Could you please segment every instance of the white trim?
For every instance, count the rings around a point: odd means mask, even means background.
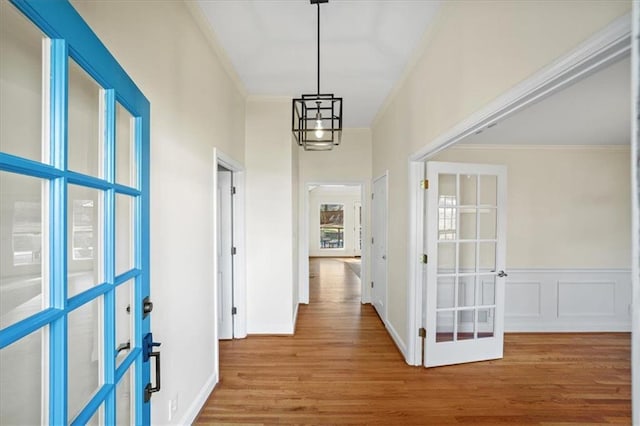
[[[583,151],[587,150],[598,151],[606,151],[625,152],[630,150],[630,146],[628,144],[618,145],[577,145],[559,144],[553,145],[515,144],[485,144],[459,143],[448,148],[448,149],[452,150],[534,150],[538,151],[545,150],[574,150]]]
[[[234,244],[237,249],[237,253],[233,263],[234,283],[234,306],[237,307],[238,312],[234,319],[234,338],[243,338],[247,336],[246,301],[246,282],[245,231],[245,203],[244,199],[245,189],[245,178],[244,167],[232,158],[214,147],[213,152],[213,191],[212,195],[213,201],[213,225],[214,232],[212,236],[213,254],[212,262],[213,274],[213,317],[214,373],[216,380],[220,373],[219,366],[218,317],[218,274],[216,261],[218,253],[217,239],[215,234],[217,219],[217,174],[218,164],[233,172],[233,184],[236,188],[236,194],[233,200],[233,222]]]
[[[632,65],[631,74],[632,78],[631,115],[632,126],[631,131],[631,172],[632,182],[631,186],[632,212],[632,285],[633,300],[632,321],[632,424],[640,426],[640,208],[639,204],[640,184],[640,177],[638,167],[638,162],[640,155],[639,125],[638,120],[640,96],[640,4],[639,0],[633,0],[633,9]]]
[[[409,275],[409,283],[415,283],[415,285],[409,284],[407,304],[407,321],[409,337],[407,343],[406,360],[409,365],[421,365],[422,348],[417,337],[419,328],[424,327],[425,323],[423,317],[423,296],[422,292],[425,266],[416,259],[421,253],[425,253],[424,242],[424,213],[423,208],[425,201],[425,191],[421,187],[421,180],[425,179],[425,162],[414,162],[410,161],[408,165],[410,190],[409,197],[409,249],[407,259]]]
[[[407,357],[407,348],[404,341],[400,335],[395,329],[390,322],[384,321],[385,326],[387,330],[398,349],[406,360]]]
[[[303,202],[301,203],[299,223],[299,296],[298,294],[299,303],[305,304],[309,304],[309,220],[310,206],[309,191],[311,186],[336,185],[359,186],[363,217],[367,217],[369,211],[368,182],[364,180],[358,180],[354,181],[308,181],[299,186],[303,192],[300,198]],[[361,303],[369,303],[370,299],[369,287],[365,285],[369,278],[369,249],[364,243],[361,250],[361,271],[360,275],[361,287]],[[369,223],[366,221],[362,223],[362,235],[363,241],[369,241]],[[334,254],[349,256],[353,254],[346,253],[344,249],[338,249]],[[331,253],[331,249],[326,249],[327,253]]]
[[[626,14],[616,20],[604,29],[588,39],[577,48],[558,60],[553,62],[507,92],[448,131],[438,137],[432,142],[410,156],[410,160],[417,161],[426,159],[497,121],[502,120],[528,106],[574,83],[624,57],[628,54],[630,47],[630,15]]]
[[[295,306],[293,316],[293,334],[295,334],[297,323],[299,308],[300,304],[298,302]]]
[[[553,62],[460,123],[438,137],[431,143],[409,156],[409,168],[410,178],[414,178],[418,175],[421,163],[430,157],[462,140],[468,136],[496,121],[503,119],[527,106],[572,84],[592,73],[622,58],[629,53],[631,25],[630,13],[619,18],[558,60]],[[424,225],[423,203],[418,202],[420,197],[415,188],[415,181],[409,180],[409,235],[414,236],[409,242],[407,299],[408,327],[407,345],[409,349],[406,360],[409,365],[419,365],[420,347],[416,330],[416,326],[421,323],[421,306],[418,306],[417,297],[422,303],[423,282],[419,260],[413,253],[421,253],[423,249],[422,234],[417,235]]]
[[[201,410],[204,406],[208,398],[213,391],[218,381],[218,374],[213,373],[198,393],[189,407],[180,421],[175,424],[182,425],[191,425],[196,419]]]

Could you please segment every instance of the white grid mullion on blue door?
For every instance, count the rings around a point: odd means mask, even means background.
[[[104,246],[103,245],[105,280],[111,288],[104,296],[104,372],[105,384],[112,385],[110,390],[105,400],[105,424],[116,424],[115,405],[115,391],[116,387],[115,374],[115,285],[115,217],[116,213],[115,198],[115,190],[112,186],[105,194],[104,225],[105,225]],[[104,177],[112,185],[115,181],[115,94],[114,90],[105,90],[105,108],[104,115],[105,119],[104,138]]]
[[[67,88],[68,76],[67,43],[63,40],[51,39],[50,66],[50,156],[52,165],[63,172],[63,176],[50,181],[49,203],[50,207],[49,214],[50,268],[49,272],[50,298],[50,308],[63,310],[63,315],[50,324],[49,334],[49,424],[64,425],[68,424],[67,402],[68,398],[68,344],[67,291],[66,285],[67,275],[67,184],[64,174],[67,169],[67,115],[68,95]]]

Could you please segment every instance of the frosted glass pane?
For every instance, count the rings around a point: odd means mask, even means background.
[[[115,316],[116,320],[116,338],[115,342],[117,351],[118,346],[123,345],[129,342],[131,348],[135,345],[132,330],[133,329],[134,307],[132,302],[133,286],[134,281],[130,280],[120,285],[116,289],[116,312]],[[130,349],[122,349],[117,354],[116,364],[119,365],[126,357],[130,353]]]
[[[484,175],[479,177],[480,187],[480,204],[482,205],[497,206],[497,177],[489,175]]]
[[[438,243],[438,265],[437,274],[448,274],[456,272],[456,250],[455,252],[456,244],[454,243]]]
[[[441,312],[437,312],[436,317],[436,342],[440,342],[453,341],[454,319],[454,311],[445,311]]]
[[[458,301],[457,306],[462,307],[475,306],[475,276],[464,276],[458,278]]]
[[[468,273],[475,272],[476,264],[476,245],[475,241],[470,243],[459,243],[459,265],[458,272],[463,273]]]
[[[22,175],[0,171],[0,328],[4,328],[26,318],[48,306],[43,299],[42,278],[48,261],[42,250],[49,246],[46,230],[42,219],[48,217],[47,204],[43,197],[47,181]]]
[[[132,418],[132,408],[134,405],[135,392],[132,393],[131,382],[133,375],[134,367],[132,366],[123,376],[116,388],[116,425],[124,425],[135,424]]]
[[[477,176],[473,175],[460,175],[460,205],[477,205]]]
[[[456,186],[456,175],[448,174],[440,174],[438,177],[438,193],[441,206],[447,200],[456,200],[457,195]]]
[[[456,340],[469,340],[474,338],[474,333],[475,329],[474,324],[474,320],[475,310],[464,310],[457,312],[457,331]]]
[[[495,280],[496,280],[495,276],[483,276],[480,278],[481,286],[481,296],[480,305],[491,305],[495,304]]]
[[[478,338],[488,338],[494,336],[495,318],[495,308],[488,308],[486,309],[478,309]]]
[[[100,129],[101,125],[102,104],[101,99],[103,90],[80,66],[70,59],[69,63],[68,124],[68,165],[70,170],[102,178],[102,163],[103,153],[101,133]]]
[[[496,269],[496,243],[481,242],[479,246],[479,260],[480,272],[494,272]]]
[[[460,239],[470,240],[477,238],[476,232],[477,222],[477,210],[474,208],[462,208],[460,212]]]
[[[437,290],[437,308],[450,308],[454,307],[454,300],[455,302],[454,291],[455,277],[439,277],[437,280],[438,285]]]
[[[119,275],[133,268],[133,234],[134,230],[133,223],[133,209],[134,205],[132,197],[120,194],[116,194],[116,201],[115,205],[116,209],[116,236],[115,240],[116,256],[116,267],[115,274]]]
[[[103,344],[102,297],[99,298],[80,307],[70,313],[68,317],[68,365],[70,366],[68,374],[68,414],[71,419],[75,417],[96,392],[102,381],[101,369],[102,365],[101,361]]]
[[[128,111],[118,103],[116,105],[116,182],[128,186],[136,187],[136,165],[134,153],[134,119]]]
[[[103,245],[102,238],[103,211],[102,207],[103,195],[102,191],[90,188],[73,185],[68,185],[68,214],[67,218],[68,240],[68,296],[71,297],[94,286],[104,282],[102,249]]]
[[[41,424],[42,375],[46,373],[42,369],[42,345],[43,331],[41,329],[26,336],[14,343],[0,350],[0,425],[37,425]]]
[[[0,151],[37,161],[48,161],[43,159],[42,138],[43,81],[42,71],[43,67],[43,34],[11,4],[6,1],[0,1]]]
[[[485,208],[480,210],[479,218],[480,224],[480,230],[479,228],[480,239],[497,239],[496,228],[497,210],[494,208]]]

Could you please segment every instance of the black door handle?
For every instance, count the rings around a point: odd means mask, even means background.
[[[149,362],[151,358],[155,358],[155,387],[149,382],[145,387],[144,398],[144,402],[149,402],[153,393],[160,391],[161,387],[161,360],[159,351],[153,351],[153,347],[161,346],[161,343],[155,342],[153,340],[152,334],[148,333],[143,340],[143,362]]]

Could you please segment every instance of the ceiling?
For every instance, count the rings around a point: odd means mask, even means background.
[[[467,144],[564,145],[629,145],[631,136],[631,89],[630,58],[627,57],[597,72],[519,112],[479,134],[472,135],[460,142]]]
[[[422,0],[333,0],[321,6],[321,93],[330,93],[343,98],[344,118],[343,126],[347,128],[370,127],[374,117],[392,88],[402,75],[405,67],[424,35],[441,2]],[[317,9],[307,0],[198,0],[199,5],[231,62],[249,95],[294,97],[316,92],[316,61]]]

